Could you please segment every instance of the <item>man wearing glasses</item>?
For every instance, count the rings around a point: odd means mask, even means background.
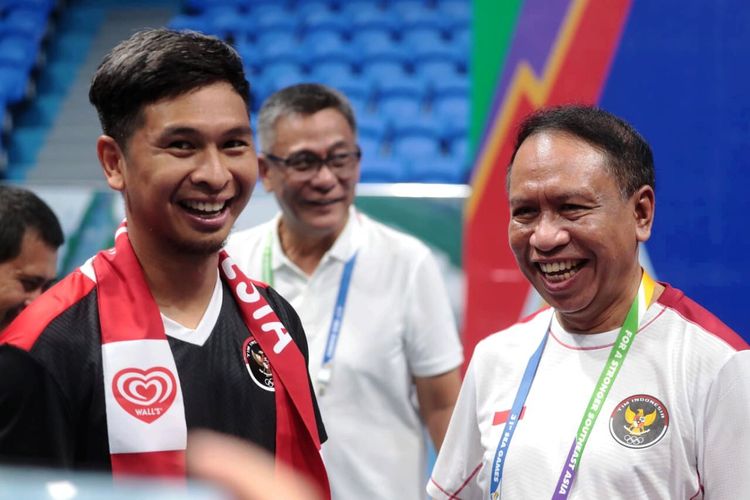
[[[444,285],[434,259],[424,244],[368,218],[352,207],[359,173],[361,152],[356,143],[356,121],[347,99],[336,90],[317,84],[300,84],[277,91],[263,104],[259,116],[259,170],[265,190],[274,193],[282,212],[270,222],[231,236],[228,247],[242,268],[253,276],[260,276],[290,301],[302,319],[310,347],[309,368],[329,438],[322,450],[334,498],[414,499],[422,497],[425,425],[436,447],[441,444],[459,389],[462,351]]]

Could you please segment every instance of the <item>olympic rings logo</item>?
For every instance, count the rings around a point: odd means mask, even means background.
[[[645,440],[645,438],[640,436],[635,436],[627,434],[620,438],[626,443],[631,445],[636,446],[643,444]]]

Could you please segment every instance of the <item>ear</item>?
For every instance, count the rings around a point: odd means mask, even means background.
[[[268,162],[264,156],[260,155],[258,158],[258,169],[260,178],[262,182],[264,188],[266,192],[273,192],[273,186],[272,181],[268,176],[272,175],[270,166]]]
[[[655,194],[652,186],[644,185],[639,188],[633,195],[632,199],[634,203],[634,215],[636,222],[636,236],[638,241],[642,243],[646,241],[650,238],[651,230],[654,218],[655,208]]]
[[[125,164],[125,160],[124,155],[114,138],[107,135],[103,135],[98,138],[96,146],[97,154],[108,184],[113,190],[122,191],[125,189],[125,181],[123,172]]]

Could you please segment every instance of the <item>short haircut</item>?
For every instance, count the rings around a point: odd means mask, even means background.
[[[648,185],[655,189],[655,177],[653,155],[650,146],[636,130],[623,120],[608,112],[592,106],[566,105],[538,110],[524,119],[519,128],[513,153],[507,172],[506,184],[509,188],[510,171],[517,152],[523,142],[532,135],[547,131],[554,131],[569,134],[584,141],[604,153],[608,160],[607,166],[617,183],[623,198],[629,197],[643,185]]]
[[[267,152],[275,143],[274,128],[276,123],[279,118],[297,114],[304,115],[311,115],[325,109],[335,109],[343,115],[351,128],[353,133],[356,134],[356,121],[352,107],[347,98],[340,92],[330,87],[315,83],[304,83],[290,86],[277,91],[266,99],[259,112],[258,119],[258,130],[261,149]]]
[[[27,230],[32,230],[36,232],[44,243],[50,247],[56,249],[64,243],[64,235],[57,217],[48,205],[32,192],[23,188],[6,185],[0,185],[0,262],[5,262],[16,258],[20,253],[24,236]]]
[[[116,46],[104,57],[93,78],[89,93],[89,100],[97,110],[104,134],[112,136],[124,150],[133,133],[142,123],[144,107],[164,99],[176,97],[217,82],[228,82],[242,98],[249,109],[250,91],[244,72],[241,58],[231,46],[217,38],[189,31],[177,31],[160,28],[140,31]]]

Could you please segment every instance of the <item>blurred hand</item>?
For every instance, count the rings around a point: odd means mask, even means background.
[[[277,468],[273,457],[264,450],[236,438],[209,431],[192,431],[189,436],[186,455],[188,472],[190,476],[216,483],[223,487],[242,500],[275,500],[280,499],[303,500],[320,500],[316,487],[287,467]]]

